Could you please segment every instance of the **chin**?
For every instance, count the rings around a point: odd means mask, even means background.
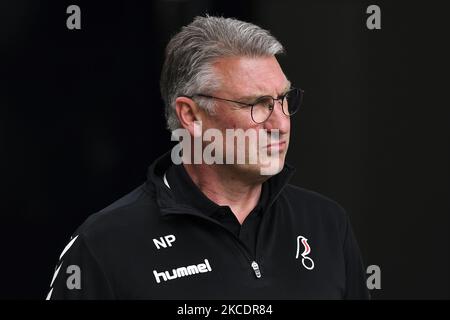
[[[277,174],[283,169],[285,161],[285,157],[286,153],[283,151],[278,153],[274,153],[276,154],[269,153],[269,155],[262,157],[260,157],[260,162],[258,166],[259,168],[259,172],[261,175],[272,176]]]
[[[272,160],[265,164],[260,166],[259,171],[260,175],[265,176],[272,176],[277,174],[283,169],[284,163],[284,158],[283,160],[278,158],[278,160]]]
[[[280,155],[277,157],[271,157],[267,158],[264,162],[256,164],[244,164],[236,165],[238,171],[241,176],[247,176],[251,179],[257,179],[262,181],[266,180],[272,176],[277,174],[283,169],[284,163],[284,156]]]

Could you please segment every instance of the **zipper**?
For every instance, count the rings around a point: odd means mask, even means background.
[[[256,278],[261,278],[261,274],[258,263],[255,261],[253,261],[251,265],[254,271]]]
[[[253,259],[245,246],[241,244],[241,240],[234,234],[229,230],[221,225],[220,223],[215,220],[195,211],[190,207],[184,207],[182,208],[169,208],[161,209],[164,213],[169,214],[175,214],[192,215],[203,219],[213,223],[219,226],[224,230],[230,234],[237,242],[237,246],[244,256],[246,260],[250,263],[250,267],[251,267],[257,279],[261,279],[262,275],[259,265],[256,261],[256,257]]]

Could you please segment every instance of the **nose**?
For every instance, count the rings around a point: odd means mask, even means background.
[[[278,129],[281,135],[288,133],[289,133],[290,127],[290,117],[285,115],[282,110],[282,104],[281,99],[279,99],[274,101],[274,104],[272,113],[269,118],[264,124],[264,128],[268,131],[276,129]]]

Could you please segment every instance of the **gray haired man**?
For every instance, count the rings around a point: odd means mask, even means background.
[[[47,299],[365,299],[369,297],[365,282],[365,274],[358,247],[347,214],[337,203],[319,194],[288,184],[295,169],[284,161],[289,144],[291,119],[301,106],[303,91],[292,86],[275,57],[284,52],[283,47],[268,31],[250,23],[228,18],[207,16],[198,17],[173,37],[166,48],[166,57],[161,76],[161,88],[168,128],[181,140],[179,149],[170,151],[158,158],[148,169],[147,181],[130,193],[101,211],[89,217],[77,230],[61,254]],[[268,160],[270,170],[262,171],[267,164],[262,158]]]

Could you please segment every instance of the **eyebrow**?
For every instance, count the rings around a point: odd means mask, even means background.
[[[290,89],[291,87],[291,82],[288,80],[287,79],[287,83],[283,91],[282,95],[286,94]]]
[[[238,100],[244,102],[252,102],[261,97],[268,96],[272,96],[267,94],[261,94],[263,95],[259,95],[243,96],[239,97]],[[288,92],[291,86],[291,82],[288,80],[287,79],[287,83],[282,92],[282,93],[277,96],[278,97],[283,95]]]

